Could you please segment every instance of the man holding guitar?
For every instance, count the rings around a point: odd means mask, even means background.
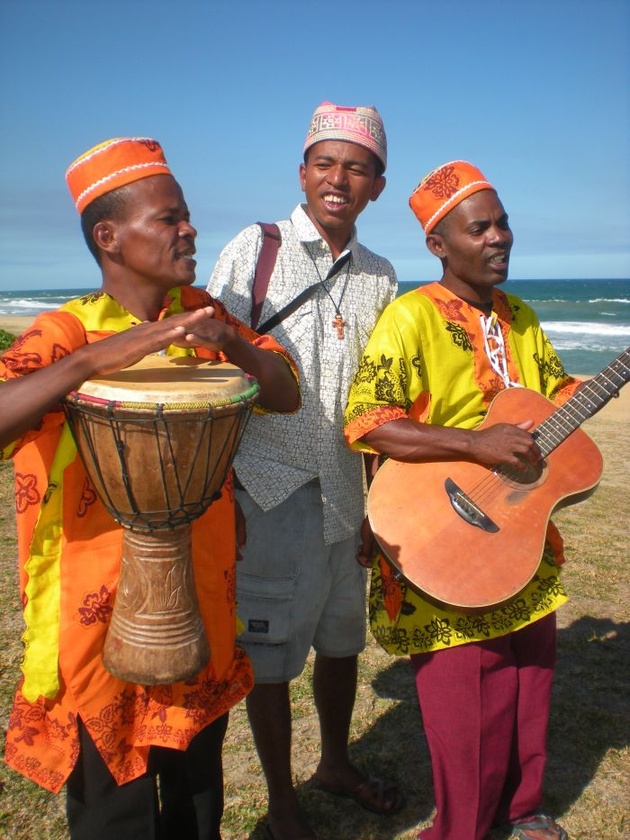
[[[349,396],[344,432],[352,448],[387,454],[394,479],[379,483],[382,467],[370,490],[370,520],[389,562],[379,555],[374,563],[370,606],[372,630],[380,644],[393,655],[410,654],[431,758],[437,811],[432,824],[419,833],[420,840],[485,840],[493,825],[508,825],[512,837],[530,840],[567,840],[566,831],[541,811],[547,728],[556,645],[555,611],[566,599],[559,578],[563,540],[546,516],[539,542],[526,540],[533,513],[524,518],[522,537],[500,552],[494,547],[516,502],[546,480],[547,462],[535,430],[538,415],[524,408],[496,423],[486,423],[493,398],[508,389],[531,389],[561,406],[574,394],[581,383],[566,375],[534,312],[519,299],[496,288],[506,280],[513,236],[498,193],[475,166],[455,160],[431,172],[411,195],[410,204],[425,231],[427,248],[442,261],[443,278],[396,299],[383,313],[366,348]],[[414,582],[411,543],[432,527],[434,535],[418,553],[420,577],[429,567],[435,579]],[[475,489],[448,473],[459,461],[488,475]],[[503,570],[511,571],[520,560],[533,565],[520,584],[496,582]],[[494,507],[496,465],[500,466],[508,516]],[[418,468],[449,467],[434,492]],[[458,527],[463,530],[446,556],[440,554],[442,542]],[[602,465],[594,454],[596,475],[585,480],[589,490],[596,485]],[[441,591],[461,593],[461,599],[440,597]],[[484,598],[483,583],[499,595]],[[468,545],[478,533],[481,547]]]

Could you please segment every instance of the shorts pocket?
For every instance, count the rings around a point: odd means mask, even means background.
[[[291,620],[294,600],[295,582],[289,579],[268,579],[239,573],[237,592],[237,613],[244,626],[244,630],[238,640],[249,644],[276,645],[287,643],[291,636]]]

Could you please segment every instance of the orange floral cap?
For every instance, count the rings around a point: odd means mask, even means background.
[[[487,189],[496,191],[478,168],[466,161],[457,160],[444,164],[433,170],[422,180],[409,199],[409,205],[427,234],[455,207],[462,201],[476,192]]]
[[[66,171],[66,181],[78,211],[82,213],[86,206],[102,195],[122,186],[147,177],[164,174],[172,174],[166,162],[161,146],[156,140],[141,137],[123,138],[110,139],[90,149],[74,161]]]
[[[387,163],[387,140],[381,116],[373,106],[341,106],[325,101],[318,106],[312,117],[303,149],[303,154],[314,144],[324,140],[340,140],[355,143],[369,149],[382,163],[385,170]]]

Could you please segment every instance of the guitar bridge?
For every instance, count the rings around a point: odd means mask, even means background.
[[[499,531],[499,527],[482,511],[459,486],[448,477],[445,481],[445,488],[452,506],[458,515],[468,523],[485,531],[491,533],[495,533]]]

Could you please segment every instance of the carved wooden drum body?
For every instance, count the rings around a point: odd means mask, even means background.
[[[123,527],[123,556],[118,590],[103,653],[105,668],[122,679],[141,684],[173,683],[190,677],[199,672],[209,660],[207,639],[196,599],[191,556],[191,524],[217,498],[232,463],[249,413],[258,393],[258,383],[234,365],[188,357],[152,356],[122,371],[89,380],[65,399],[65,410],[87,472],[107,510]]]

